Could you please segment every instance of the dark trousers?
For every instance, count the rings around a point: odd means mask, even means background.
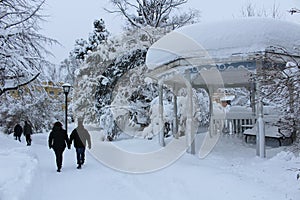
[[[64,148],[63,150],[61,149],[54,149],[55,154],[56,158],[56,162],[57,168],[58,169],[60,170],[62,166],[63,156]]]
[[[21,136],[17,135],[16,137],[15,135],[15,140],[19,140],[21,143]]]
[[[26,134],[25,137],[26,137],[26,141],[28,146],[31,145],[31,135],[30,134]]]
[[[85,147],[81,147],[83,148],[76,148],[77,163],[78,165],[82,165],[84,163],[85,157]]]

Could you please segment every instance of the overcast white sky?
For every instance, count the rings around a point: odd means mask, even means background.
[[[64,59],[68,57],[69,53],[73,48],[75,43],[75,40],[80,38],[87,39],[89,34],[93,29],[93,20],[103,18],[107,26],[107,29],[114,35],[121,32],[121,26],[124,24],[119,16],[108,14],[103,8],[107,8],[111,6],[108,0],[87,0],[83,1],[75,0],[48,0],[45,9],[45,13],[49,15],[47,19],[49,21],[42,25],[43,29],[43,34],[59,41],[63,46],[59,46],[55,45],[50,49],[55,56],[55,58],[50,58],[48,59],[54,63],[59,64]],[[240,17],[242,8],[244,6],[249,2],[252,2],[258,10],[261,9],[269,10],[274,3],[279,6],[283,15],[282,20],[294,21],[300,23],[300,14],[291,15],[286,11],[295,6],[296,7],[300,8],[300,0],[188,0],[186,7],[195,8],[201,10],[201,21],[203,22],[227,19]]]

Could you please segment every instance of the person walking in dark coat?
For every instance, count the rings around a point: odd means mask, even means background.
[[[63,159],[63,153],[66,147],[70,148],[69,144],[69,140],[67,132],[62,128],[62,124],[59,122],[55,122],[51,132],[50,133],[48,140],[48,144],[50,149],[52,148],[54,151],[56,158],[57,172],[61,172],[62,163]]]
[[[25,123],[23,130],[23,133],[26,139],[27,145],[28,146],[30,146],[32,141],[31,137],[32,131],[32,129],[30,125],[26,120]]]
[[[81,167],[84,163],[85,159],[85,149],[87,144],[89,149],[91,148],[91,140],[89,132],[87,131],[83,125],[83,121],[84,120],[80,119],[78,121],[78,127],[75,128],[72,132],[70,136],[70,146],[74,140],[74,146],[76,150],[77,164],[78,164],[77,169],[81,169]]]
[[[16,124],[14,128],[14,132],[15,140],[19,140],[21,143],[21,138],[20,140],[23,130],[20,124],[18,124],[20,123]]]

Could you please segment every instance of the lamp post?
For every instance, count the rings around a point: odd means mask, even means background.
[[[61,86],[63,87],[63,91],[65,95],[65,127],[67,133],[67,117],[68,109],[67,100],[68,94],[70,91],[71,85],[67,83],[65,83]]]

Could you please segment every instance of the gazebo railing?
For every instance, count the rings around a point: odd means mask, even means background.
[[[215,132],[222,131],[223,133],[234,134],[242,134],[245,129],[253,127],[256,121],[256,120],[255,116],[251,113],[229,113],[224,117],[216,116],[212,115],[211,118],[212,131]]]

